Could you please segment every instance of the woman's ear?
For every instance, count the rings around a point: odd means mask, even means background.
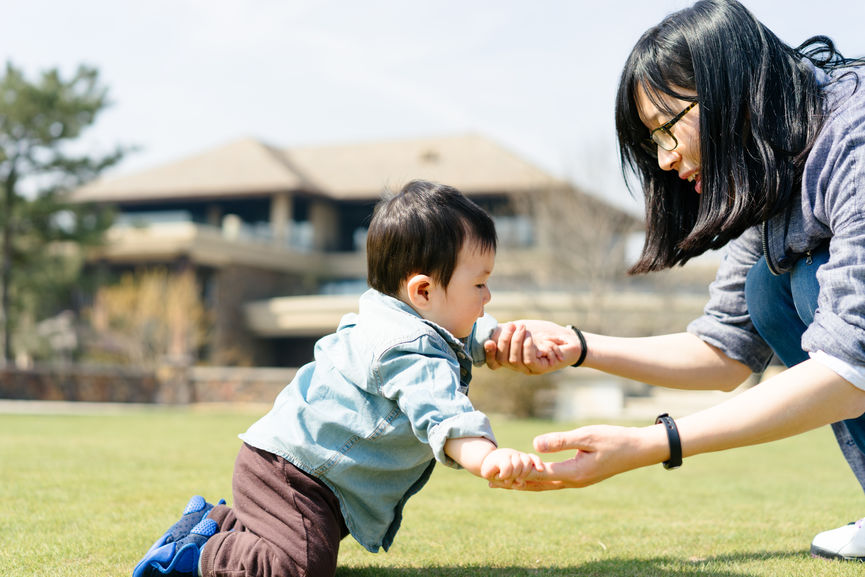
[[[430,276],[420,274],[415,274],[406,281],[406,288],[407,298],[411,306],[417,310],[425,310],[431,305],[431,297],[430,293],[433,287],[433,282]]]

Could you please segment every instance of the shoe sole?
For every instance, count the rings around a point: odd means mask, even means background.
[[[812,557],[830,560],[837,560],[857,562],[865,562],[865,557],[846,556],[827,550],[812,545],[810,549],[810,553]]]

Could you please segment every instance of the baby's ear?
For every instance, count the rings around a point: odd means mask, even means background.
[[[416,274],[408,278],[405,285],[406,295],[410,305],[417,310],[422,310],[427,308],[431,302],[430,292],[433,284],[431,277],[423,274]]]

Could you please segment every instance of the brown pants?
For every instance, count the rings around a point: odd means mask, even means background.
[[[202,577],[332,577],[335,573],[339,543],[348,533],[335,496],[324,484],[301,471],[280,457],[244,444],[241,448],[235,464],[233,479],[233,507],[216,505],[209,515],[219,526],[220,531],[210,539],[202,549],[201,562]]]

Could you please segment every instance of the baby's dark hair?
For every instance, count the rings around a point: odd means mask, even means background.
[[[457,264],[458,254],[467,241],[476,243],[481,251],[496,250],[497,238],[493,220],[485,211],[455,188],[422,180],[414,180],[405,185],[398,194],[383,198],[376,206],[367,237],[367,262],[368,284],[373,288],[388,295],[397,296],[402,283],[412,274],[426,274],[446,288]]]

